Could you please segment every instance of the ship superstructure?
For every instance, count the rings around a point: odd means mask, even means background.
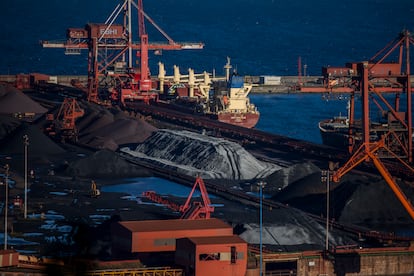
[[[229,74],[232,67],[230,63],[229,56],[224,67],[225,71],[225,77],[215,77],[205,72],[202,74],[195,74],[191,68],[188,75],[180,75],[178,66],[174,66],[174,76],[166,77],[161,63],[160,68],[160,90],[165,92],[159,96],[162,99],[166,99],[169,105],[174,106],[175,109],[209,116],[222,122],[248,128],[253,128],[257,123],[260,117],[260,113],[255,105],[250,102],[249,95],[252,89],[253,84],[246,81],[244,76],[240,76],[235,72]]]

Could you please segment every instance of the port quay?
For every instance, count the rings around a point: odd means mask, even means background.
[[[324,76],[279,76],[267,75],[253,76],[245,75],[245,82],[253,84],[251,92],[257,94],[280,93],[291,93],[298,92],[306,94],[310,91],[302,92],[299,83],[306,87],[315,88],[313,91],[319,93],[326,92],[326,89],[323,84],[324,80]],[[42,81],[71,87],[74,80],[82,85],[86,85],[88,77],[87,75],[48,75],[36,73],[29,74],[34,77],[35,81]],[[16,81],[19,75],[0,75],[0,82],[5,82],[12,83]],[[411,83],[414,83],[414,77],[411,77]],[[220,76],[215,79],[223,79],[225,78]],[[158,81],[154,77],[153,81]]]
[[[310,85],[321,86],[322,84],[322,76],[304,76],[300,77],[296,76],[264,76],[245,76],[245,81],[254,84],[251,93],[286,93],[298,91],[295,88],[299,82],[299,78],[303,83]],[[70,86],[72,81],[75,80],[79,81],[79,83],[86,84],[88,77],[85,75],[58,75],[52,76],[40,74],[38,74],[43,76],[47,82],[63,85]],[[15,82],[17,78],[17,75],[0,75],[0,82]]]

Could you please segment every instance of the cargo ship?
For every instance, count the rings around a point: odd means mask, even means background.
[[[226,83],[226,88],[222,89],[220,83],[216,83],[213,93],[213,100],[209,101],[208,110],[207,112],[211,114],[216,114],[218,121],[247,128],[252,128],[259,122],[260,114],[255,105],[251,103],[248,96],[252,88],[252,84],[246,83],[243,76],[232,75]]]
[[[231,76],[227,70],[225,79],[204,82],[197,85],[193,85],[186,83],[177,83],[167,86],[164,98],[160,94],[160,99],[164,106],[172,108],[178,111],[206,116],[219,121],[225,123],[247,128],[254,128],[258,122],[260,117],[260,113],[255,105],[251,103],[248,96],[252,89],[253,84],[246,82],[244,76],[240,76],[234,72]],[[229,59],[224,68],[231,68]]]
[[[318,123],[322,141],[323,144],[334,147],[344,149],[351,146],[361,144],[363,140],[363,136],[362,119],[354,119],[353,125],[350,125],[349,115],[350,105],[348,101],[347,111],[348,110],[347,116],[339,115],[332,118],[323,120]],[[370,132],[369,139],[371,143],[379,140],[385,135],[391,131],[404,131],[404,127],[395,117],[390,111],[388,112],[383,112],[381,118],[377,121],[370,121]],[[400,116],[404,117],[406,113],[400,112]]]

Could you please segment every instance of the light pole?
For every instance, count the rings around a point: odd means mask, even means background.
[[[5,204],[4,209],[5,207],[4,231],[4,250],[7,250],[7,238],[8,230],[7,232],[8,226],[8,186],[9,167],[9,166],[7,163],[5,166]]]
[[[330,181],[332,177],[335,173],[335,169],[338,167],[338,163],[334,163],[330,161],[329,164],[329,169],[327,170],[322,170],[321,173],[321,181],[322,183],[326,182],[326,192],[327,196],[326,205],[326,233],[325,246],[325,250],[328,251],[329,249],[329,219],[330,213],[329,215],[330,207]]]
[[[330,191],[330,186],[329,188],[330,182],[330,172],[328,169],[327,173],[326,188],[327,197],[326,208],[326,235],[325,246],[325,250],[328,251],[329,247],[329,215]]]
[[[325,250],[328,251],[329,247],[329,204],[330,198],[329,200],[329,195],[330,175],[330,170],[322,170],[321,173],[321,181],[322,183],[326,183],[326,192],[327,196],[326,205],[326,231],[325,246]]]
[[[28,187],[27,178],[28,169],[27,160],[28,149],[29,143],[29,139],[27,135],[24,135],[23,138],[25,157],[25,189],[24,194],[25,192],[24,199],[24,217],[26,220],[27,216],[27,185]]]
[[[263,217],[263,194],[263,188],[265,187],[266,183],[266,182],[261,181],[256,184],[259,186],[260,208],[260,274],[258,275],[262,276],[263,274],[263,245],[262,241]]]

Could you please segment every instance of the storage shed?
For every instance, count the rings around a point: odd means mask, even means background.
[[[177,242],[175,256],[175,263],[183,267],[186,275],[192,276],[231,275],[245,275],[247,268],[247,243],[242,239],[236,235],[231,236],[205,237],[198,237],[178,239]]]
[[[200,237],[233,236],[233,228],[226,223],[218,219],[212,218],[211,219],[189,220],[182,219],[168,220],[129,221],[124,221],[118,222],[112,225],[112,239],[113,249],[119,252],[131,253],[152,252],[156,252],[175,251],[176,247],[176,240],[181,238]]]

